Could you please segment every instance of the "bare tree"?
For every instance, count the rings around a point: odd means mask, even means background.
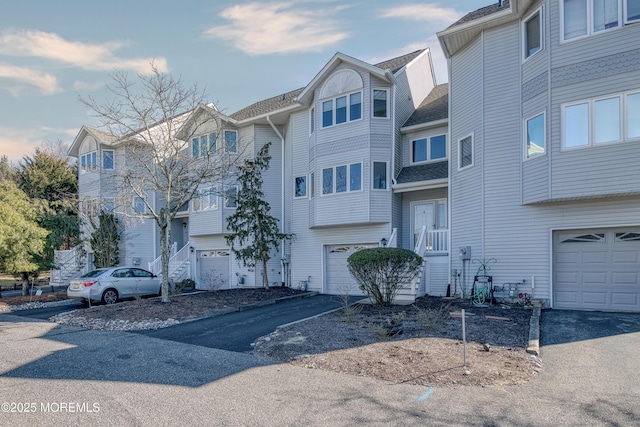
[[[220,137],[226,124],[225,117],[212,105],[204,105],[205,93],[196,86],[185,87],[181,80],[159,71],[152,63],[152,73],[145,75],[139,74],[133,82],[125,72],[114,72],[109,88],[113,99],[102,105],[92,98],[80,99],[101,121],[104,128],[118,140],[115,144],[125,154],[115,174],[113,191],[118,195],[115,212],[130,218],[153,218],[160,231],[162,290],[162,302],[170,302],[169,294],[168,269],[172,243],[170,225],[181,207],[190,202],[198,193],[199,187],[209,184],[214,185],[229,178],[243,151],[239,137],[231,150]],[[210,135],[218,135],[205,147],[199,146],[197,153],[188,146],[192,138],[206,131]],[[132,199],[144,204],[144,214],[133,206]],[[195,114],[203,111],[207,114]]]

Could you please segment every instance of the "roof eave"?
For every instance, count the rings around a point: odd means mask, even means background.
[[[294,104],[275,110],[255,116],[250,117],[242,120],[238,120],[235,124],[239,126],[252,124],[258,122],[265,121],[268,116],[272,118],[279,115],[284,114],[286,115],[300,109],[306,108],[303,104],[299,103],[294,103]]]
[[[417,124],[403,127],[400,129],[401,133],[407,133],[422,130],[430,129],[446,125],[449,123],[448,117],[444,119],[436,120]]]
[[[394,193],[400,193],[412,191],[426,190],[431,189],[443,188],[448,187],[449,183],[449,178],[441,178],[432,180],[420,181],[398,184],[393,184],[392,187]]]
[[[508,8],[484,17],[440,31],[436,34],[440,42],[443,51],[448,59],[449,58],[485,30],[510,21],[517,18],[517,2],[512,1]]]

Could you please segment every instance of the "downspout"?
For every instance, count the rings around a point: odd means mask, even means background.
[[[280,226],[280,232],[284,234],[285,210],[285,140],[282,134],[273,123],[269,115],[267,115],[266,119],[270,126],[280,139],[281,143],[281,216],[282,220]],[[288,282],[288,265],[281,263],[283,271],[282,274],[281,281],[287,284]],[[280,245],[281,260],[286,259],[286,253],[285,241],[283,238]]]
[[[395,121],[396,119],[396,97],[397,81],[394,76],[392,72],[387,71],[386,73],[388,78],[392,84],[392,92],[391,109],[393,117],[392,118],[393,127],[392,142],[391,173],[392,171],[391,178],[392,185],[397,184],[395,177],[395,169],[396,165],[395,163],[396,137],[396,133],[399,128]]]

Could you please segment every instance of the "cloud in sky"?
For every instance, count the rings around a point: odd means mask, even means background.
[[[248,54],[255,55],[264,55],[268,54],[319,51],[328,46],[335,44],[350,36],[347,32],[340,30],[338,22],[331,17],[345,7],[320,10],[305,9],[297,6],[295,2],[261,3],[257,1],[233,6],[225,9],[220,13],[221,17],[230,22],[226,25],[215,26],[205,31],[203,35],[208,38],[217,38],[232,43],[235,47]]]
[[[382,11],[380,16],[384,18],[396,18],[424,22],[436,22],[448,25],[458,20],[463,14],[453,9],[440,7],[432,4],[424,3],[420,4],[409,4],[388,8]]]
[[[43,127],[30,130],[28,129],[20,129],[0,127],[0,155],[6,155],[10,161],[16,163],[24,158],[24,156],[31,156],[35,153],[35,149],[48,141],[53,141],[60,139],[66,142],[70,141],[76,136],[78,129]]]
[[[132,70],[141,73],[150,73],[152,60],[162,73],[168,69],[166,58],[138,58],[130,59],[120,58],[115,55],[116,51],[125,46],[124,42],[109,42],[101,44],[87,44],[75,41],[68,41],[56,34],[35,30],[25,30],[21,31],[5,30],[0,35],[0,54],[15,56],[45,58],[76,66],[86,70],[95,71],[110,71],[116,69]]]
[[[52,75],[27,68],[3,64],[0,64],[0,78],[5,78],[14,80],[23,84],[26,84],[38,87],[44,94],[51,94],[59,92],[61,90],[58,84],[56,77]],[[10,89],[16,96],[17,90],[15,87]]]

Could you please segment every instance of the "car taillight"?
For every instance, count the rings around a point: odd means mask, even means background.
[[[94,281],[84,282],[81,284],[85,287],[89,287],[93,285],[99,281],[95,280]]]

